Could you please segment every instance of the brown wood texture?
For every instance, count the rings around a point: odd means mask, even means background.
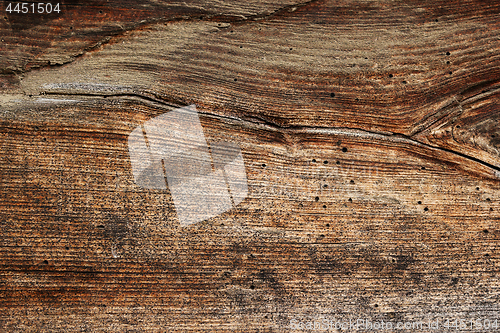
[[[12,13],[0,23],[2,36],[0,54],[0,180],[0,332],[289,332],[291,321],[362,320],[393,322],[439,321],[443,333],[445,320],[500,320],[500,202],[497,196],[500,189],[500,1],[363,1],[347,0],[299,2],[163,2],[97,1],[64,3],[61,15],[27,17]],[[241,146],[248,180],[248,197],[234,209],[201,223],[180,227],[169,191],[143,189],[134,184],[126,137],[139,125],[175,107],[196,104],[207,141],[227,140]],[[496,330],[475,327],[476,332]]]

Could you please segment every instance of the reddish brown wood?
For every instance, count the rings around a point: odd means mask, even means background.
[[[81,3],[67,6],[64,16],[44,18],[30,26],[27,20],[0,26],[5,43],[0,61],[2,89],[0,96],[0,332],[49,332],[287,332],[291,320],[352,319],[401,322],[440,320],[441,330],[446,319],[498,319],[499,222],[498,103],[500,1],[428,1],[413,3],[350,1],[315,1],[303,4],[281,3],[203,3]],[[207,141],[232,141],[242,148],[249,186],[249,196],[237,207],[208,221],[180,228],[169,191],[143,189],[134,184],[126,138],[140,124],[175,108],[196,103]]]

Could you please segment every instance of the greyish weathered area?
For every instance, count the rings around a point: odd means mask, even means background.
[[[401,322],[440,320],[500,320],[500,197],[500,1],[354,1],[186,1],[96,1],[61,2],[61,14],[42,15],[5,13],[0,21],[0,332],[289,332],[290,320],[353,319]],[[128,135],[143,123],[173,109],[195,104],[207,143],[224,141],[241,149],[248,183],[248,196],[233,209],[200,223],[180,227],[169,189],[143,189],[134,182],[127,144]],[[475,332],[494,332],[473,326]]]

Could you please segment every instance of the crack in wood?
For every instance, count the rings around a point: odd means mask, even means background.
[[[35,67],[19,69],[12,69],[0,68],[0,74],[13,74],[17,75],[30,72],[44,68],[60,67],[72,63],[77,59],[88,53],[95,51],[105,45],[110,43],[112,39],[123,35],[124,33],[133,31],[160,23],[189,22],[209,22],[232,23],[240,25],[246,23],[266,20],[282,14],[296,11],[298,9],[319,1],[321,0],[311,0],[306,2],[288,5],[277,9],[268,14],[258,14],[240,17],[241,16],[222,14],[188,15],[178,15],[168,18],[162,17],[146,19],[136,23],[133,23],[127,26],[123,26],[110,34],[109,33],[99,41],[85,48],[79,52],[69,56],[70,60],[60,63],[52,63],[49,61],[46,65],[42,65]],[[225,29],[220,26],[219,29]]]
[[[261,126],[266,129],[283,133],[304,133],[334,135],[341,135],[361,136],[379,140],[385,140],[419,146],[431,150],[445,152],[481,165],[492,170],[489,178],[500,179],[500,168],[492,164],[475,157],[450,149],[429,144],[420,141],[410,136],[400,133],[383,132],[369,131],[365,129],[346,127],[295,126],[283,126],[265,119],[258,118],[259,121],[251,121],[257,117],[244,118],[222,115],[205,111],[198,108],[198,114],[214,118],[228,122],[228,121],[242,123],[249,127]],[[106,98],[113,97],[134,100],[157,107],[164,108],[182,107],[190,105],[174,99],[164,100],[135,93],[111,94],[99,94],[69,93],[61,94],[53,91],[49,91],[44,93],[48,95],[67,96],[100,97]]]

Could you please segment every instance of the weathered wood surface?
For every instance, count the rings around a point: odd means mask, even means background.
[[[196,331],[287,332],[290,320],[353,319],[404,321],[459,319],[499,319],[500,217],[499,101],[500,87],[500,1],[387,2],[380,1],[247,2],[243,4],[195,2],[133,4],[123,1],[113,4],[97,2],[66,4],[64,13],[31,21],[13,14],[2,21],[0,169],[1,175],[0,330],[8,332],[183,332]],[[175,107],[196,103],[207,140],[236,142],[242,149],[249,186],[248,197],[234,209],[204,222],[183,228],[179,227],[169,191],[141,189],[134,184],[127,147],[127,137],[136,126]]]

